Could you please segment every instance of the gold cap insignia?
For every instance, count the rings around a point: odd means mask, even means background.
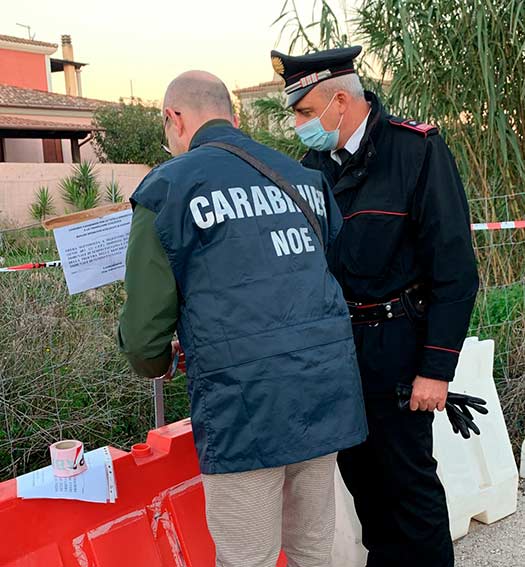
[[[284,73],[284,64],[281,58],[279,57],[272,57],[272,64],[273,68],[279,75],[283,75]]]

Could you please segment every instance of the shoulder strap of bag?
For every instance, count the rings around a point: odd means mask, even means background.
[[[288,182],[277,172],[241,148],[235,145],[221,142],[210,142],[202,145],[216,147],[232,153],[242,159],[267,178],[288,195],[297,205],[305,216],[316,234],[322,247],[324,246],[322,232],[320,224],[312,209],[308,203],[292,185]]]

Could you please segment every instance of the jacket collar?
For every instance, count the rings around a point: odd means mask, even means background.
[[[368,176],[368,168],[370,164],[376,157],[376,145],[382,132],[386,119],[386,112],[378,97],[373,93],[369,91],[365,91],[365,98],[371,105],[371,111],[367,123],[366,129],[358,149],[344,164],[339,173],[339,179],[333,189],[335,195],[347,189],[355,189],[362,185]]]
[[[357,152],[353,156],[351,161],[359,163],[363,161],[363,154],[367,154],[372,150],[375,157],[375,144],[377,141],[383,128],[386,115],[385,109],[377,96],[373,93],[369,91],[365,91],[365,99],[371,104],[371,111],[367,123],[366,129]]]
[[[217,139],[229,134],[241,132],[228,121],[223,119],[213,119],[203,124],[194,135],[190,143],[189,151],[203,144]]]

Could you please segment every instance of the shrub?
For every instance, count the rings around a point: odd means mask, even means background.
[[[113,203],[121,203],[124,201],[124,197],[120,189],[120,186],[118,182],[112,174],[112,178],[110,182],[107,183],[105,197],[108,202]]]
[[[52,196],[50,195],[48,187],[40,186],[36,192],[36,199],[30,206],[30,213],[32,218],[38,221],[41,221],[55,212],[55,207]]]
[[[100,200],[100,185],[97,180],[95,166],[89,162],[83,162],[74,166],[72,175],[62,180],[60,184],[61,195],[65,202],[71,205],[77,210],[83,210],[92,208],[97,206]]]
[[[95,124],[104,130],[96,131],[94,135],[95,151],[101,162],[146,164],[152,166],[159,164],[170,157],[162,150],[161,145],[163,138],[163,126],[160,109],[142,104],[122,104],[101,107],[95,112],[94,119]]]

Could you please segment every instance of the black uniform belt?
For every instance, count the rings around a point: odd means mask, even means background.
[[[349,301],[346,302],[348,306],[350,314],[352,320],[352,324],[374,324],[401,317],[406,316],[406,312],[402,304],[401,298],[396,298],[383,303],[373,304],[367,304]]]

